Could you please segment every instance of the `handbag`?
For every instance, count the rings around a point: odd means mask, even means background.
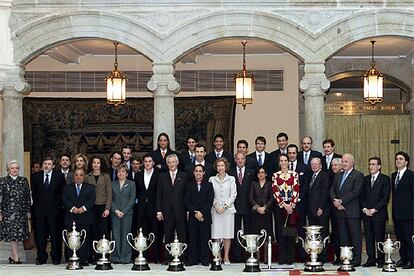
[[[293,226],[287,225],[288,221],[290,217],[290,215],[287,215],[286,218],[284,225],[282,228],[281,235],[285,237],[296,237],[297,233],[297,228]]]
[[[27,223],[28,223],[28,237],[27,239],[23,241],[23,246],[24,250],[31,250],[35,248],[36,247],[34,233],[31,226],[31,220],[29,219]]]

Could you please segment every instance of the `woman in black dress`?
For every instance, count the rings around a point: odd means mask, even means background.
[[[11,242],[11,253],[9,259],[9,264],[22,264],[18,255],[17,242],[26,240],[28,237],[27,224],[28,226],[28,217],[30,217],[30,206],[31,202],[30,197],[30,190],[27,178],[19,176],[19,165],[16,159],[8,162],[6,166],[8,172],[8,176],[0,178],[0,241]]]
[[[250,187],[249,200],[252,206],[251,231],[254,234],[260,234],[261,229],[266,230],[267,234],[271,236],[273,232],[272,221],[272,213],[274,201],[272,190],[272,184],[270,181],[266,180],[267,176],[267,171],[265,167],[259,166],[256,174],[258,179],[257,181],[253,181]],[[267,262],[267,250],[265,247],[264,252],[264,261]],[[260,261],[260,250],[257,253],[257,257]]]

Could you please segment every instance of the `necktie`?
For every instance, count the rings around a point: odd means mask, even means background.
[[[174,185],[175,177],[175,172],[173,172],[172,171],[171,176],[172,185]]]
[[[239,185],[241,185],[243,180],[243,178],[242,169],[239,169],[238,179],[239,183]]]
[[[199,191],[201,190],[201,183],[197,183],[198,192]]]
[[[293,171],[293,162],[290,162],[290,168],[289,169]]]
[[[65,180],[67,180],[67,178],[68,172],[64,172],[64,174],[63,172]]]
[[[45,186],[48,187],[50,183],[49,177],[49,173],[47,173],[46,176],[44,183]]]
[[[261,167],[263,165],[262,154],[259,154],[258,162]]]
[[[195,155],[193,154],[190,155],[191,164],[194,164],[195,159]]]
[[[112,177],[112,181],[116,180],[116,171],[117,170],[113,169]]]
[[[79,184],[76,184],[76,191],[78,198],[81,190],[81,184],[77,183]]]
[[[348,172],[344,172],[342,176],[342,178],[340,184],[339,190],[341,190],[342,187],[348,175]]]
[[[372,176],[371,183],[371,189],[373,187],[375,180],[375,176]]]
[[[326,156],[326,164],[328,170],[330,167],[330,157],[328,156]]]
[[[216,153],[217,160],[219,157],[220,159],[220,153]]]
[[[400,180],[400,172],[398,172],[396,177],[395,184],[395,190],[397,188]]]
[[[161,151],[162,158],[164,159],[166,154],[166,152],[165,151]]]
[[[317,175],[318,174],[314,173],[311,179],[310,186],[311,189],[312,187],[317,176]]]
[[[307,165],[308,165],[309,153],[305,153],[304,163]]]

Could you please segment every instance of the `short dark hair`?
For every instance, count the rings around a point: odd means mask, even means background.
[[[128,145],[123,145],[121,149],[121,151],[124,149],[130,149],[132,154],[133,149],[132,151],[132,148]]]
[[[263,169],[267,175],[268,173],[268,171],[266,167],[262,165],[258,167],[257,168],[255,172],[256,177],[257,176],[260,170]]]
[[[291,148],[295,148],[297,153],[298,153],[298,146],[294,144],[289,144],[287,148],[287,149]]]
[[[130,160],[131,164],[133,161],[137,161],[142,164],[142,159],[139,157],[134,155],[134,157],[133,155]]]
[[[106,172],[108,169],[108,165],[106,161],[102,157],[98,156],[92,156],[94,157],[90,158],[90,162],[88,164],[88,170],[90,173],[93,169],[92,164],[94,159],[96,159],[100,160],[101,165],[100,166],[100,171],[102,172]]]
[[[53,162],[51,163],[54,163],[54,161],[53,157],[49,156],[47,156],[43,159],[43,163],[44,162],[49,160]],[[36,163],[36,162],[31,165],[34,166],[32,165]]]
[[[154,159],[152,155],[148,153],[144,155],[142,159],[143,160],[147,159],[145,158],[151,158],[154,162]]]
[[[205,152],[206,150],[205,146],[201,144],[197,144],[195,147],[195,149],[198,148],[203,148]]]
[[[196,144],[198,142],[198,138],[194,135],[189,135],[186,139],[186,144],[190,138],[191,139],[195,140]]]
[[[401,151],[400,151],[395,154],[395,158],[399,155],[403,156],[405,160],[406,162],[407,160],[407,165],[409,165],[410,159],[409,155],[405,152]]]
[[[113,151],[110,155],[110,159],[112,159],[115,154],[117,154],[121,156],[121,163],[125,162],[124,161],[124,158],[122,152],[120,151]]]
[[[221,138],[224,142],[224,136],[221,134],[216,134],[213,138],[213,143],[217,138]]]
[[[63,153],[59,156],[59,160],[61,160],[63,156],[64,157],[68,157],[70,162],[71,160],[71,155],[67,153]]]
[[[381,165],[381,161],[380,157],[375,156],[370,158],[369,157],[369,162],[372,160],[376,160],[378,165]]]
[[[255,144],[259,141],[264,142],[262,143],[266,144],[266,138],[262,136],[257,136],[255,140]]]
[[[333,148],[335,145],[335,143],[332,139],[328,138],[326,139],[322,142],[322,145],[328,144],[329,143]]]
[[[248,147],[248,142],[246,140],[242,139],[240,140],[238,140],[237,145],[238,148],[239,144],[245,144],[247,149]]]
[[[280,132],[279,134],[278,132],[276,139],[277,137],[277,141],[279,138],[285,137],[287,141],[288,139],[288,135],[286,133],[282,132]]]
[[[197,167],[201,167],[204,173],[205,171],[205,167],[201,164],[196,164],[193,169],[194,172]]]

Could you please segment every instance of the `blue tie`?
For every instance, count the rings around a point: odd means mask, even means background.
[[[259,157],[258,162],[261,167],[263,165],[262,154],[259,154]]]
[[[76,184],[76,190],[78,198],[81,190],[81,185],[80,184]]]
[[[344,183],[349,173],[350,172],[344,172],[342,176],[342,178],[340,184],[339,190],[341,190]]]

